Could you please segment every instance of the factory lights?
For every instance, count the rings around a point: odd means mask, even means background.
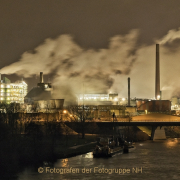
[[[1,92],[0,95],[0,100],[6,103],[16,102],[17,103],[24,103],[24,97],[26,96],[27,92],[27,84],[23,81],[19,81],[21,82],[11,83],[6,84],[8,83],[6,82],[1,82],[0,91]]]
[[[157,98],[157,100],[160,100],[160,95],[158,95]]]
[[[118,101],[118,98],[114,98],[114,101]]]

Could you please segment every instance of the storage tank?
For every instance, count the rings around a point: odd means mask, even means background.
[[[57,109],[63,109],[64,99],[55,99],[54,102],[55,100],[55,105]]]
[[[50,99],[49,101],[50,109],[52,109],[56,108],[55,101],[54,99]]]

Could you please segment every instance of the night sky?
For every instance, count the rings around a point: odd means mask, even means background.
[[[36,0],[0,0],[0,71],[3,77],[6,76],[13,81],[23,78],[29,84],[29,91],[39,80],[39,72],[43,71],[45,75],[45,81],[51,81],[58,89],[56,93],[57,98],[67,98],[67,94],[72,97],[75,93],[82,93],[82,84],[84,83],[85,89],[85,93],[101,93],[118,92],[120,97],[127,97],[127,78],[131,77],[131,97],[148,98],[153,98],[155,94],[155,44],[160,43],[160,63],[161,87],[163,99],[168,99],[175,95],[180,95],[180,85],[179,81],[180,73],[180,15],[180,0],[153,0],[149,1],[139,0]]]

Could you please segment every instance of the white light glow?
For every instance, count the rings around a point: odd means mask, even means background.
[[[160,95],[158,95],[157,98],[158,101],[160,99]]]

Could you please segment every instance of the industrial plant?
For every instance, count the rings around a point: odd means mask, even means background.
[[[8,78],[4,77],[2,81],[1,78],[1,73],[0,76],[0,93],[1,91],[0,98],[1,102],[9,104],[10,103],[18,103],[23,104],[24,102],[24,97],[26,96],[27,92],[27,88],[28,86],[23,80],[15,82],[16,83],[11,83],[11,82]]]
[[[159,112],[170,112],[172,108],[172,110],[179,110],[179,101],[177,97],[173,97],[172,105],[170,100],[161,100],[160,81],[160,67],[159,48],[159,44],[156,44],[156,53],[155,84],[155,99],[150,99],[130,98],[130,77],[128,77],[127,82],[127,93],[128,97],[126,98],[119,97],[118,93],[102,94],[76,94],[76,106],[83,106],[90,109],[95,113],[94,117],[98,118],[102,118],[106,116],[108,117],[112,116],[112,112],[116,114],[116,117],[120,117],[125,115],[130,112],[133,115],[137,115],[138,113]],[[64,99],[54,99],[53,94],[53,88],[50,82],[44,82],[43,73],[44,72],[40,72],[40,80],[36,87],[33,87],[27,94],[27,84],[23,80],[12,83],[8,78],[4,77],[0,82],[1,94],[0,98],[1,102],[9,103],[13,102],[23,104],[23,102],[26,107],[26,112],[32,112],[32,110],[38,112],[56,112],[63,109]]]
[[[94,105],[97,112],[96,111],[96,116],[98,116],[98,118],[108,117],[112,116],[112,113],[116,113],[116,117],[121,117],[127,114],[127,113],[131,113],[131,115],[136,115],[140,113],[144,113],[146,114],[150,112],[159,112],[170,113],[171,109],[171,101],[169,100],[162,100],[161,98],[160,83],[160,65],[159,44],[156,44],[156,58],[155,79],[155,98],[153,99],[149,99],[131,98],[130,95],[130,77],[128,77],[127,90],[128,98],[123,98],[118,96],[118,93],[110,94],[81,94],[77,95],[78,106],[79,105],[84,105],[91,108],[92,110],[92,105]],[[174,108],[177,108],[177,103],[175,103]]]
[[[40,81],[37,85],[37,86],[32,88],[25,97],[24,100],[24,102],[26,106],[26,111],[29,112],[35,111],[36,112],[56,112],[63,109],[64,99],[54,99],[52,98],[53,90],[51,83],[44,83],[43,74],[43,72],[40,72]]]

